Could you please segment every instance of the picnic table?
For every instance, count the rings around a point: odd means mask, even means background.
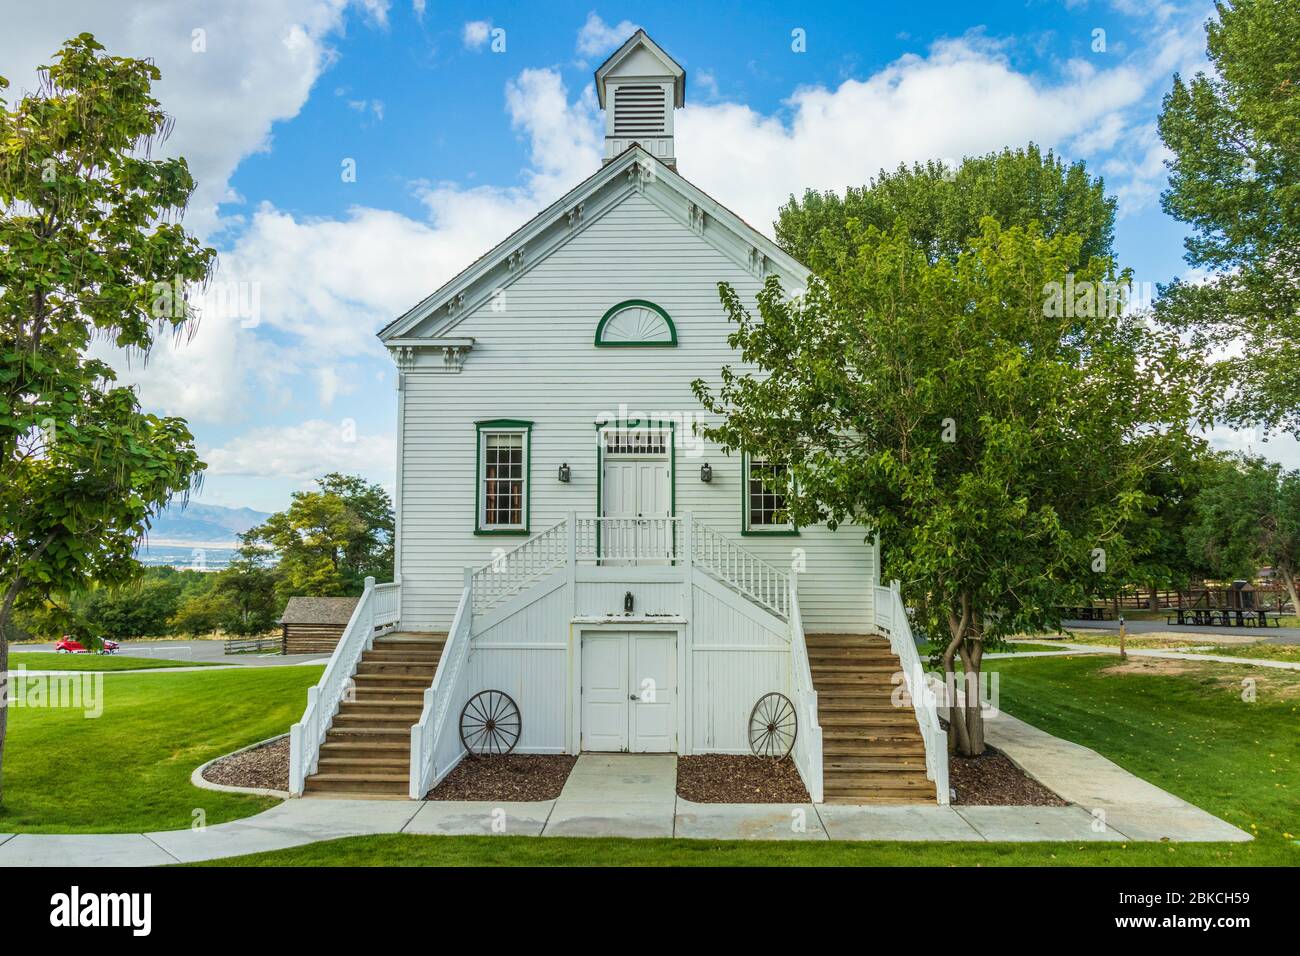
[[[1096,621],[1111,620],[1111,611],[1108,607],[1088,606],[1071,606],[1062,608],[1067,619]]]
[[[1166,617],[1166,624],[1173,624],[1198,626],[1275,627],[1280,626],[1280,612],[1270,612],[1262,609],[1196,607],[1175,609],[1175,613]]]

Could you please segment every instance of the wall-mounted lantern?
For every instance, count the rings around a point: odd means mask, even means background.
[[[558,480],[562,483],[570,483],[571,471],[570,466],[566,463],[564,463],[559,466],[558,473]]]
[[[625,593],[624,602],[624,613],[628,615],[632,615],[634,608],[634,597],[633,592],[629,591]]]
[[[710,464],[706,463],[701,466],[700,473],[700,480],[704,483],[709,483],[712,481],[713,471]]]

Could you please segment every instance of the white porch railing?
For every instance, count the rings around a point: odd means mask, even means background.
[[[901,596],[899,582],[895,581],[888,587],[875,587],[875,616],[877,625],[887,633],[892,652],[898,656],[925,746],[927,775],[936,785],[938,804],[949,804],[950,798],[947,735],[939,723],[936,697],[929,684],[915,641]]]
[[[820,803],[823,799],[823,735],[818,719],[817,693],[814,686],[798,603],[796,578],[792,575],[790,579],[789,600],[789,616],[791,644],[792,689],[798,720],[793,756],[813,803]]]
[[[410,754],[410,799],[421,799],[438,782],[438,778],[458,762],[462,749],[459,737],[448,724],[448,717],[457,701],[464,696],[461,689],[470,650],[473,603],[471,575],[468,576],[431,685],[424,693],[423,708],[418,722],[411,727]]]
[[[473,571],[470,584],[474,614],[482,614],[488,609],[540,580],[569,559],[569,546],[566,521],[561,521],[510,550],[500,553],[487,563]]]
[[[321,746],[341,703],[352,691],[354,675],[361,656],[372,644],[377,629],[396,624],[400,615],[400,586],[395,583],[376,585],[374,579],[367,577],[365,589],[317,685],[308,689],[308,701],[302,718],[290,728],[290,794],[300,796],[303,792],[306,778],[315,772]]]
[[[737,590],[783,619],[788,620],[790,612],[791,575],[751,553],[732,539],[701,523],[695,522],[692,535],[694,566],[705,571]]]
[[[670,564],[679,558],[679,539],[681,519],[667,516],[638,518],[632,517],[600,517],[577,517],[577,561],[582,563],[623,564]]]

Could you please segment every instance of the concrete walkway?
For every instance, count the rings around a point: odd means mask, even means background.
[[[1300,662],[1205,654],[1168,650],[1137,648],[1127,648],[1126,653],[1131,658],[1146,658],[1184,660],[1194,662],[1210,662],[1263,667],[1284,670],[1300,671]],[[984,656],[986,660],[1011,658],[1065,656],[1087,653],[1119,655],[1118,647],[1052,641],[1054,645],[1058,645],[1061,650],[993,653]]]
[[[1202,636],[1248,638],[1255,641],[1289,644],[1300,643],[1300,628],[1290,627],[1240,627],[1213,625],[1189,625],[1167,624],[1162,621],[1138,620],[1126,619],[1125,624],[1128,633],[1136,635],[1155,633],[1172,633]],[[1067,620],[1061,624],[1072,630],[1118,630],[1120,624],[1115,620],[1106,621]]]
[[[146,866],[217,859],[241,854],[285,849],[327,839],[373,834],[572,836],[731,839],[930,841],[1249,841],[1251,836],[1204,811],[1136,777],[1087,748],[1054,737],[1004,714],[988,721],[988,741],[1072,804],[1066,807],[868,806],[796,804],[696,804],[675,795],[676,756],[582,754],[557,800],[526,803],[323,799],[293,799],[251,818],[198,829],[134,834],[0,835],[0,866]]]

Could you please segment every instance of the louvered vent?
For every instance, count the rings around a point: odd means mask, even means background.
[[[614,136],[663,135],[666,131],[666,108],[664,87],[655,85],[625,85],[614,88]]]

